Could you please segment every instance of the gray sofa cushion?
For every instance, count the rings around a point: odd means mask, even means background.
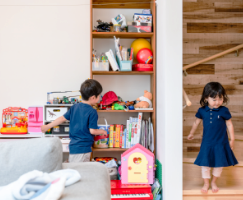
[[[62,145],[59,138],[54,137],[54,138],[25,139],[16,141],[4,142],[0,142],[0,186],[8,184],[18,179],[22,175],[28,172],[33,170],[37,170],[49,173],[53,171],[62,169]]]
[[[111,197],[110,180],[107,168],[102,164],[101,163],[89,162],[86,162],[82,163],[63,163],[63,169],[69,168],[73,169],[78,170],[81,176],[81,180],[73,185],[66,187],[62,196],[61,200],[81,200],[79,199],[86,200],[110,200]]]

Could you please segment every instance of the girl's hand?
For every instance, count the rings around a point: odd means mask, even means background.
[[[233,151],[234,148],[234,140],[231,140],[230,142],[230,146]]]
[[[189,140],[193,140],[194,139],[193,135],[194,136],[193,134],[189,134],[187,138]]]

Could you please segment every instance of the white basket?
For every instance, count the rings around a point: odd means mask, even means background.
[[[92,71],[109,71],[109,62],[92,62]]]

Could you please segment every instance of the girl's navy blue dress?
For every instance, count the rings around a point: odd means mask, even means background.
[[[194,164],[201,166],[214,167],[226,167],[238,164],[238,162],[235,157],[230,147],[228,138],[226,122],[224,121],[230,119],[231,115],[227,107],[222,106],[216,109],[211,109],[207,106],[200,108],[199,109],[195,116],[203,120],[203,136],[200,151]]]

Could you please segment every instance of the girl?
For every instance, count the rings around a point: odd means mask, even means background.
[[[232,151],[234,147],[234,130],[233,125],[231,119],[231,115],[227,107],[222,106],[223,103],[227,104],[228,100],[225,90],[220,83],[216,82],[209,82],[204,88],[200,102],[201,106],[196,114],[196,119],[188,136],[188,140],[192,140],[195,131],[202,120],[203,120],[203,136],[200,151],[194,163],[197,165],[202,166],[202,177],[204,180],[204,185],[200,192],[207,193],[209,187],[210,171],[213,167],[213,171],[212,173],[213,177],[211,182],[212,192],[218,192],[218,188],[216,184],[217,177],[220,177],[223,167],[226,167],[238,164],[238,162],[235,157]],[[230,134],[231,141],[229,142],[227,132],[227,127]]]

